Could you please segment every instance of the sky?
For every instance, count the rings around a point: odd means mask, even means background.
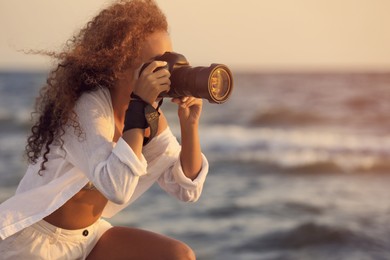
[[[156,0],[168,18],[169,28],[175,51],[184,54],[193,66],[207,66],[211,63],[223,63],[237,70],[297,71],[298,70],[357,70],[390,71],[390,0],[384,0],[169,0]],[[48,68],[51,64],[48,58],[35,55],[27,55],[17,50],[41,49],[57,51],[61,49],[64,43],[99,11],[113,1],[106,0],[0,0],[0,69],[21,69],[38,70]]]

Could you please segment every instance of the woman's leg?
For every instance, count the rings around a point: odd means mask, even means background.
[[[113,227],[105,232],[99,240],[87,258],[89,260],[110,259],[114,260],[117,259],[154,260],[161,260],[165,259],[170,260],[195,260],[195,255],[191,248],[185,244],[179,241],[162,235],[147,231],[138,229],[123,227]]]

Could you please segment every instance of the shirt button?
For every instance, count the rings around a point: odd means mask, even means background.
[[[88,236],[89,233],[88,230],[84,230],[82,234],[84,235],[82,236]]]

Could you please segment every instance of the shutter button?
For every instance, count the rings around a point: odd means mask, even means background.
[[[84,235],[82,236],[88,236],[89,233],[88,230],[84,230],[82,234]]]

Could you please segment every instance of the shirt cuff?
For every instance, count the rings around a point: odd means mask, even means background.
[[[147,162],[145,158],[142,153],[140,160],[131,148],[123,138],[119,138],[113,150],[113,153],[117,156],[120,161],[128,166],[132,171],[134,175],[139,176],[145,175],[147,172]]]
[[[202,153],[202,167],[200,172],[199,172],[197,177],[193,180],[192,180],[185,175],[183,170],[182,167],[180,158],[177,160],[172,170],[173,175],[175,180],[179,185],[188,190],[194,190],[203,185],[205,181],[209,168],[209,164],[206,157]]]

